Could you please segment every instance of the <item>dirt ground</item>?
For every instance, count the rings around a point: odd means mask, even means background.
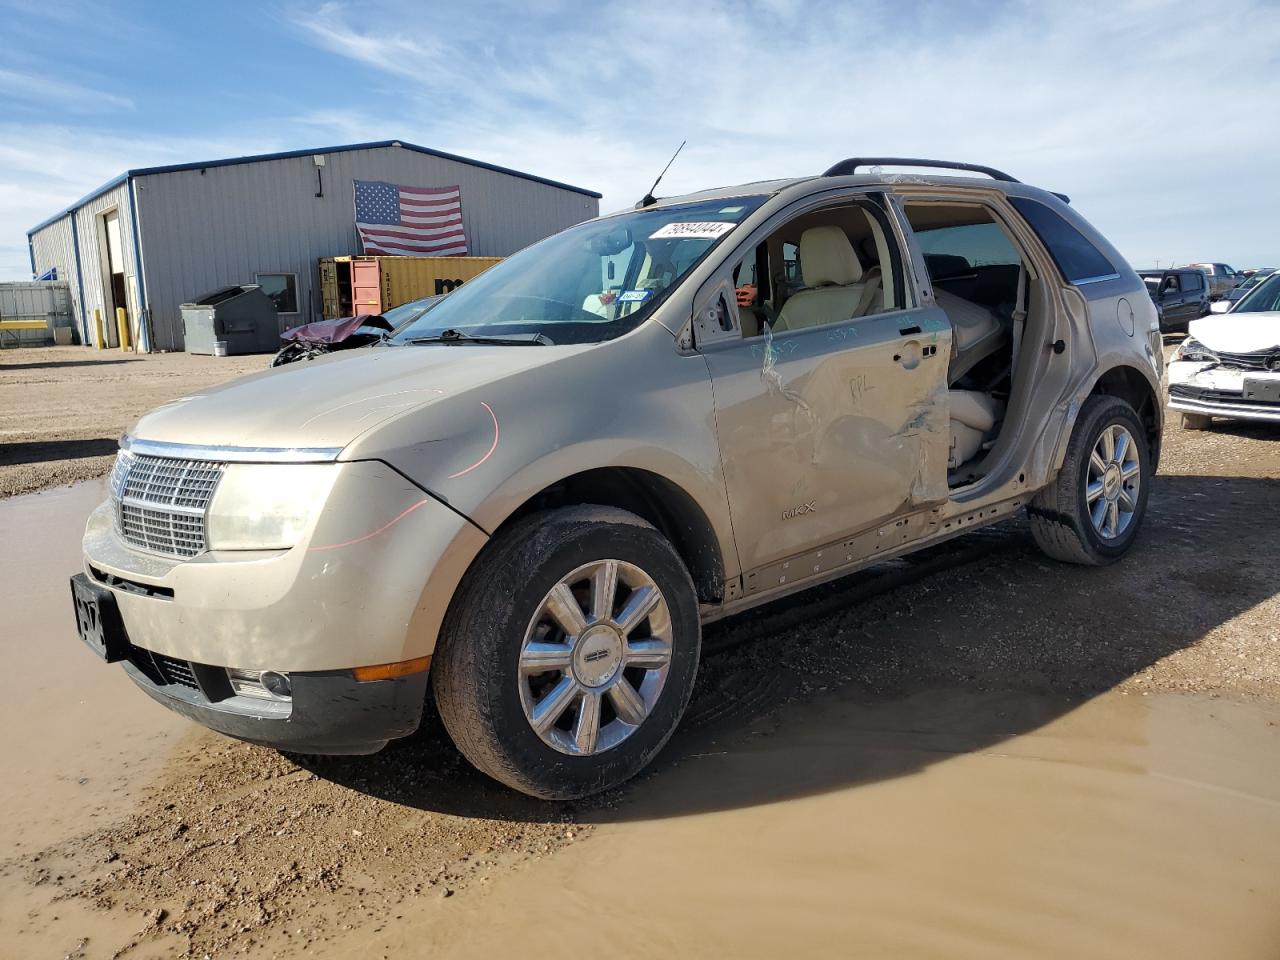
[[[541,804],[503,790],[468,768],[430,717],[418,735],[371,758],[306,758],[238,744],[183,725],[151,703],[92,689],[104,669],[76,648],[67,611],[20,607],[18,628],[51,648],[61,687],[75,689],[85,717],[112,716],[118,732],[94,732],[100,751],[75,750],[76,728],[52,735],[37,721],[41,689],[0,716],[16,754],[50,742],[45,759],[0,757],[6,769],[29,771],[8,797],[13,854],[0,860],[0,955],[78,957],[375,956],[564,955],[612,937],[615,956],[767,956],[806,942],[820,955],[1007,956],[1274,956],[1280,937],[1280,579],[1275,532],[1280,512],[1280,428],[1223,424],[1210,433],[1186,432],[1171,418],[1143,532],[1132,554],[1110,569],[1071,568],[1042,558],[1020,518],[709,627],[697,689],[682,728],[646,774],[612,794],[581,803]],[[0,529],[20,537],[18,513],[64,518],[66,566],[75,565],[74,524],[101,494],[89,485],[0,504]],[[244,360],[146,358],[155,393],[187,392]],[[103,456],[64,459],[81,473],[0,472],[3,491],[14,493],[105,470]],[[66,372],[38,367],[15,371],[5,355],[0,391],[24,376],[47,398],[82,396]],[[60,566],[23,563],[5,576],[11,596],[39,590]],[[159,395],[130,408],[117,398],[108,438]],[[92,367],[98,397],[121,389]],[[51,825],[41,803],[71,811]]]
[[[136,354],[113,350],[99,351],[82,347],[53,347],[0,350],[0,498],[93,478],[108,472],[120,435],[141,415],[161,403],[269,366],[270,357],[261,355],[218,358],[181,353]]]

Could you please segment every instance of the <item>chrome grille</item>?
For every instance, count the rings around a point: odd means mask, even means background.
[[[224,464],[210,461],[137,455],[122,450],[113,468],[111,480],[118,532],[125,541],[142,549],[177,557],[193,557],[205,551],[205,513],[224,468]]]

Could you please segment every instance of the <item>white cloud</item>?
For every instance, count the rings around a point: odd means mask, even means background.
[[[691,141],[662,185],[666,194],[749,180],[816,173],[840,157],[867,153],[939,157],[987,163],[1064,193],[1135,261],[1201,258],[1280,261],[1280,244],[1265,209],[1276,210],[1280,189],[1274,176],[1280,136],[1265,112],[1280,96],[1274,37],[1280,34],[1280,7],[1238,0],[1188,24],[1184,6],[1158,0],[1050,4],[889,3],[807,4],[769,0],[755,5],[661,2],[594,7],[590,17],[545,17],[506,5],[440,19],[412,15],[412,9],[328,4],[293,20],[311,41],[384,74],[398,95],[381,99],[389,106],[339,118],[335,129],[399,136],[604,191],[604,209],[628,205],[640,196],[682,138]]]
[[[1280,96],[1280,5],[1264,0],[1227,0],[1202,17],[1169,0],[1058,2],[954,0],[815,2],[780,0],[582,4],[568,0],[474,2],[441,15],[407,0],[286,7],[287,28],[311,51],[307,67],[325,78],[291,115],[282,94],[262,101],[249,120],[196,137],[179,133],[198,117],[139,116],[129,99],[12,60],[0,72],[6,101],[32,101],[37,87],[56,99],[60,123],[23,123],[15,110],[0,116],[0,278],[28,277],[25,230],[127,168],[340,142],[401,138],[603,191],[603,210],[629,206],[642,195],[682,138],[690,141],[658,191],[667,195],[723,184],[818,173],[839,158],[856,154],[929,156],[991,164],[1039,186],[1061,191],[1135,262],[1213,259],[1242,264],[1280,263],[1280,237],[1273,224],[1280,202],[1280,134],[1270,113]],[[79,102],[95,106],[73,126],[72,107]],[[115,127],[92,117],[110,109]]]
[[[108,109],[133,110],[135,105],[132,99],[56,77],[46,73],[27,73],[6,69],[0,69],[0,93],[22,100],[46,110],[52,106],[73,112],[90,113]]]
[[[279,141],[208,138],[156,138],[140,134],[127,136],[60,125],[0,123],[0,279],[30,279],[31,269],[25,237],[26,231],[107,181],[132,168],[278,149],[282,149]]]

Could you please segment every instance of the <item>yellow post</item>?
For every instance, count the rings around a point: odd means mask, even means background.
[[[101,311],[95,307],[94,312],[94,325],[96,337],[96,346],[99,351],[105,349],[106,343],[105,331],[102,320]]]
[[[130,330],[126,308],[121,307],[116,308],[116,316],[119,344],[121,351],[128,351],[130,347]]]

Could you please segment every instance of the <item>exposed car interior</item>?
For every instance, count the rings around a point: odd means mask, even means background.
[[[895,309],[901,305],[901,292],[891,283],[885,286],[882,265],[891,255],[882,224],[863,207],[852,205],[809,213],[788,223],[745,257],[734,271],[734,283],[738,290],[739,314],[743,337],[753,337],[761,333],[766,322],[774,333],[823,325]],[[771,276],[768,265],[775,265]]]
[[[1031,301],[1030,274],[1023,256],[1009,235],[984,206],[974,204],[908,203],[904,209],[922,250],[938,306],[944,310],[953,328],[953,344],[948,370],[950,430],[949,483],[954,488],[974,481],[984,474],[983,463],[996,444],[1012,392],[1016,360],[1027,322]]]
[[[996,445],[1012,391],[1015,361],[1036,294],[1024,256],[1001,224],[982,205],[915,201],[906,205],[907,217],[922,248],[936,302],[945,312],[953,329],[952,351],[948,363],[950,438],[948,481],[952,488],[974,482],[985,474],[983,466]],[[743,337],[755,337],[767,327],[777,333],[833,323],[900,308],[905,294],[890,280],[901,272],[882,268],[895,255],[876,216],[859,205],[817,211],[795,219],[747,254],[733,271]]]

